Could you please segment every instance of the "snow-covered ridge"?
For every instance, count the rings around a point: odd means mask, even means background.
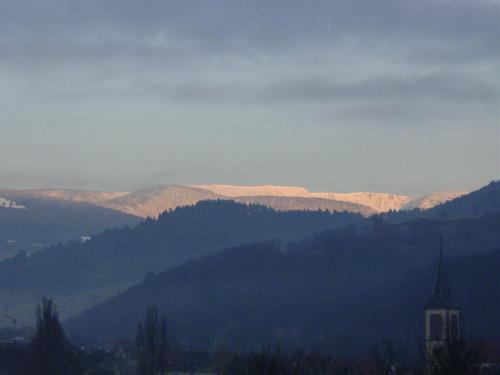
[[[66,201],[87,203],[142,217],[156,217],[162,212],[182,206],[195,204],[201,200],[228,199],[239,201],[259,202],[274,208],[285,207],[289,209],[304,209],[313,210],[322,209],[341,210],[345,209],[354,212],[361,212],[366,215],[386,212],[392,210],[403,210],[416,208],[427,209],[467,193],[462,191],[434,193],[426,196],[415,196],[373,192],[338,193],[334,192],[311,192],[306,187],[294,186],[258,185],[254,186],[220,185],[194,185],[190,186],[174,185],[159,185],[132,192],[105,192],[95,191],[51,189],[39,190],[23,190],[22,194],[33,197]],[[11,201],[3,199],[5,207],[24,208],[18,205],[11,206]],[[279,197],[280,202],[273,201],[272,197]],[[352,204],[352,207],[340,204],[339,202]]]
[[[236,197],[259,196],[278,196],[301,197],[308,197],[312,194],[305,187],[281,186],[270,185],[250,186],[222,185],[192,185],[192,187],[211,191],[214,193],[227,197]]]
[[[427,209],[455,198],[467,193],[466,191],[440,192],[425,196],[398,195],[394,194],[373,192],[357,192],[347,193],[325,192],[310,192],[307,188],[301,187],[264,185],[260,186],[211,185],[194,185],[192,186],[209,191],[227,197],[264,196],[271,196],[313,198],[319,198],[352,203],[359,204],[370,208],[380,213],[387,212],[391,210],[397,210],[417,208]]]
[[[416,197],[405,195],[397,195],[385,193],[357,192],[352,193],[310,193],[314,196],[330,199],[354,203],[361,204],[369,207],[378,212],[386,212],[392,210],[400,210],[407,204],[412,201]]]
[[[452,200],[461,196],[470,193],[467,191],[449,191],[447,192],[438,192],[427,195],[422,197],[418,197],[410,201],[401,208],[404,209],[409,210],[414,208],[427,209],[431,208],[439,204]]]
[[[44,190],[29,190],[25,192],[32,196],[46,198],[50,198],[58,200],[64,200],[76,202],[81,202],[97,204],[101,204],[112,199],[120,197],[129,194],[128,192],[111,192],[91,191],[69,190],[51,190],[48,189]]]

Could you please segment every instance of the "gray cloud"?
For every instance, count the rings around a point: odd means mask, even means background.
[[[267,91],[269,96],[273,96],[292,99],[301,101],[306,100],[325,100],[329,101],[336,100],[394,100],[437,99],[447,101],[495,101],[498,97],[498,91],[488,83],[482,82],[468,78],[451,76],[444,74],[432,74],[419,77],[393,77],[389,76],[379,77],[358,82],[340,83],[331,82],[326,79],[318,80],[292,81],[270,87]]]
[[[265,50],[269,53],[298,48],[302,45],[316,44],[333,49],[338,41],[347,38],[355,38],[367,44],[390,43],[397,51],[417,42],[420,57],[462,53],[463,57],[470,56],[470,52],[498,55],[498,41],[500,5],[490,1],[443,1],[359,0],[343,1],[317,0],[313,2],[301,0],[276,0],[272,1],[220,0],[205,1],[195,0],[171,1],[151,0],[145,1],[123,0],[71,2],[60,0],[28,1],[2,0],[0,4],[0,48],[4,59],[30,59],[34,60],[50,56],[79,59],[89,55],[95,58],[120,55],[139,59],[152,54],[169,58],[171,49],[191,50],[201,54],[214,53],[244,53],[250,50]]]
[[[477,145],[457,144],[457,140],[450,140],[444,132],[435,131],[434,138],[450,157],[442,163],[459,177],[465,168],[471,173],[469,183],[475,183],[495,169],[491,157],[495,149],[491,128],[498,115],[500,49],[498,45],[500,4],[497,0],[177,0],[93,0],[77,1],[55,0],[0,0],[0,98],[4,106],[0,116],[1,139],[0,158],[3,170],[13,171],[0,177],[20,185],[55,183],[68,185],[89,183],[64,171],[83,170],[102,174],[92,180],[94,185],[115,186],[129,180],[131,165],[141,171],[138,181],[162,180],[154,171],[181,171],[178,178],[201,182],[200,175],[215,182],[247,171],[222,165],[229,159],[238,166],[246,161],[240,150],[247,150],[247,168],[286,182],[288,169],[304,167],[296,174],[312,180],[314,170],[323,182],[331,178],[324,173],[324,168],[339,169],[334,178],[353,182],[351,163],[371,182],[379,178],[371,163],[401,159],[410,147],[413,159],[433,164],[441,155],[422,152],[421,147],[391,129],[375,126],[362,129],[372,134],[367,140],[351,124],[399,124],[423,137],[418,124],[426,122],[442,129],[461,128],[464,139]],[[362,161],[369,148],[388,139],[405,146],[395,159],[384,146]],[[384,171],[386,181],[398,180],[407,170],[403,159],[400,170]],[[436,171],[423,176],[407,175],[408,181],[431,181],[442,176]],[[266,162],[276,157],[279,146],[284,161],[274,170]],[[334,126],[316,126],[314,130],[321,133],[316,139],[311,127],[325,123],[346,124],[339,130]],[[25,147],[21,162],[10,155]],[[64,150],[52,156],[46,151],[59,147]],[[212,168],[197,167],[200,159]],[[261,164],[255,164],[254,155],[262,157]],[[35,157],[40,164],[33,166]]]
[[[370,100],[382,96],[387,100],[396,100],[429,97],[459,101],[493,101],[497,96],[498,79],[495,73],[500,59],[500,51],[498,47],[500,3],[486,0],[426,0],[422,1],[396,0],[307,1],[301,0],[214,0],[210,1],[192,0],[150,0],[146,1],[122,0],[69,2],[62,0],[0,0],[0,69],[24,70],[27,78],[34,66],[58,73],[62,66],[87,73],[92,69],[107,69],[111,78],[128,86],[111,84],[104,88],[93,72],[81,78],[85,83],[60,88],[67,96],[77,96],[78,92],[120,94],[122,90],[134,91],[139,80],[140,91],[172,99],[215,102],[240,100],[323,101],[354,99]],[[311,73],[299,74],[300,70],[316,69],[318,65],[328,71],[311,78]],[[335,75],[350,65],[359,67],[340,80]],[[359,71],[368,72],[373,65],[385,65],[367,76],[359,76]],[[239,82],[238,77],[249,75],[252,82]],[[64,77],[54,83],[64,87]],[[179,74],[175,69],[184,69],[184,74]],[[149,70],[154,78],[144,76]],[[199,72],[193,81],[192,72]]]
[[[468,102],[495,103],[499,96],[499,91],[495,85],[468,77],[443,74],[429,74],[418,77],[401,77],[385,76],[350,82],[337,82],[324,77],[314,77],[306,79],[290,79],[261,84],[240,84],[236,83],[216,84],[204,84],[200,82],[180,85],[156,83],[145,88],[140,94],[148,94],[154,96],[162,96],[170,100],[197,101],[212,103],[236,102],[252,104],[259,103],[295,102],[306,103],[310,102],[319,103],[368,101],[377,102],[399,102],[421,100],[438,100],[442,102]]]

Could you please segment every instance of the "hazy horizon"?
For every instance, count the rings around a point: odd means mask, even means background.
[[[198,187],[203,185],[241,187],[265,187],[269,186],[276,187],[291,187],[304,188],[313,193],[328,192],[341,193],[356,193],[360,192],[375,193],[386,193],[398,195],[405,195],[418,197],[428,195],[433,193],[448,192],[475,191],[491,182],[497,180],[493,179],[471,188],[463,188],[457,187],[444,190],[431,190],[427,192],[419,193],[409,193],[404,191],[378,190],[354,190],[346,191],[331,189],[326,189],[320,190],[314,189],[305,184],[300,185],[270,184],[266,183],[260,184],[242,184],[220,183],[206,184],[202,182],[194,183],[185,183],[171,182],[159,183],[148,185],[139,185],[131,189],[110,189],[95,187],[91,187],[67,185],[35,185],[27,187],[25,186],[6,186],[0,185],[0,189],[25,190],[55,190],[109,192],[121,192],[125,193],[142,190],[159,186],[175,186]]]

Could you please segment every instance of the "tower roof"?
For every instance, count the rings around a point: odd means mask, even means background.
[[[425,306],[425,308],[449,308],[456,307],[454,301],[453,297],[447,276],[444,263],[443,250],[441,240],[440,249],[436,278],[435,279],[432,294],[429,300]]]

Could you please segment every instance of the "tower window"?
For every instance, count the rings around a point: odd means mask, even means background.
[[[430,316],[430,340],[437,341],[439,341],[443,339],[443,319],[441,315],[437,314],[434,314]]]
[[[456,314],[452,314],[450,318],[450,331],[451,339],[453,340],[457,340],[459,337],[458,316]]]

